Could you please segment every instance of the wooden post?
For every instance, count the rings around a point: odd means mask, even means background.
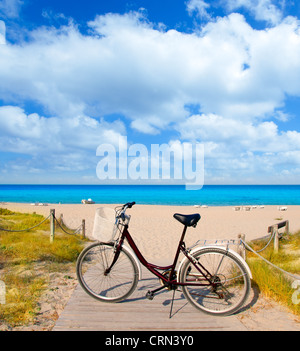
[[[279,240],[278,229],[278,225],[274,225],[273,227],[274,239],[274,251],[277,252],[278,252],[279,246]],[[275,234],[274,232],[275,230]]]
[[[286,234],[289,235],[289,222],[287,219],[286,224]]]
[[[85,219],[83,219],[82,222],[82,235],[85,239]]]
[[[4,282],[5,281],[0,280],[0,304],[1,304],[5,305],[6,303],[6,286]]]
[[[50,243],[53,243],[55,234],[55,224],[54,220],[55,222],[54,216],[55,218],[55,209],[51,209],[50,212]]]
[[[245,247],[240,241],[238,249],[238,253],[245,261],[246,257]],[[244,242],[245,242],[245,234],[240,234],[239,233],[238,238]]]

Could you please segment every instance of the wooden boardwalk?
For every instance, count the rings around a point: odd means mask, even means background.
[[[54,326],[53,331],[164,331],[230,331],[234,330],[239,331],[247,330],[247,328],[240,322],[236,316],[222,317],[216,317],[205,314],[199,311],[189,304],[181,292],[176,292],[171,317],[169,319],[171,303],[173,292],[167,290],[163,290],[157,293],[152,301],[148,300],[145,296],[147,291],[159,287],[159,283],[157,278],[151,275],[147,271],[143,270],[143,278],[139,282],[136,290],[128,299],[118,303],[103,303],[89,296],[78,284],[64,310]]]

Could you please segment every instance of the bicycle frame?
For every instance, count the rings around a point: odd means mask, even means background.
[[[197,261],[198,265],[195,264],[185,246],[184,239],[187,230],[187,226],[184,227],[176,252],[173,263],[172,265],[164,266],[158,266],[147,261],[142,254],[136,245],[128,230],[128,225],[126,224],[123,229],[121,237],[116,248],[115,255],[111,266],[107,269],[105,274],[108,274],[117,260],[124,241],[126,238],[130,246],[143,266],[145,266],[148,270],[167,284],[167,286],[173,286],[171,285],[180,286],[186,285],[191,286],[210,286],[215,284],[211,281],[212,275]],[[187,258],[195,267],[207,282],[208,283],[195,283],[189,282],[185,283],[181,282],[178,282],[176,278],[172,279],[174,275],[175,269],[180,253],[183,253]],[[167,278],[158,270],[167,271],[171,270],[168,278]]]
[[[249,296],[251,285],[251,273],[249,268],[242,258],[231,249],[215,245],[201,246],[196,243],[191,247],[186,247],[184,240],[188,228],[195,227],[200,219],[200,214],[193,214],[187,215],[176,213],[172,216],[183,225],[183,230],[171,265],[159,265],[149,262],[140,251],[129,232],[130,215],[126,215],[126,210],[133,206],[135,202],[115,207],[115,221],[110,241],[99,241],[85,248],[78,257],[76,265],[76,272],[80,285],[89,295],[103,302],[120,302],[129,297],[137,287],[139,279],[141,279],[141,266],[159,280],[158,288],[151,283],[146,286],[155,288],[146,292],[146,298],[152,300],[158,292],[164,289],[174,292],[171,302],[170,319],[172,314],[172,309],[176,291],[182,291],[183,295],[194,307],[211,315],[225,316],[234,313],[240,309]]]

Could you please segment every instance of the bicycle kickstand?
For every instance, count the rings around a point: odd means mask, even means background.
[[[156,292],[157,292],[165,288],[166,287],[161,287],[152,291],[148,290],[148,292],[146,294],[146,298],[150,300],[153,300]],[[172,297],[170,310],[169,317],[170,319],[172,316],[173,302],[174,300],[176,289],[173,290],[173,295]]]
[[[172,316],[173,303],[175,295],[176,290],[174,288],[173,293],[171,304],[169,318],[169,320]]]

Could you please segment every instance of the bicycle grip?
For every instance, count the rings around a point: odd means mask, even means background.
[[[130,208],[137,203],[134,202],[129,202],[123,205],[123,210],[125,207]]]
[[[135,202],[132,202],[127,204],[128,206],[126,207],[131,208],[134,204],[135,206]]]

